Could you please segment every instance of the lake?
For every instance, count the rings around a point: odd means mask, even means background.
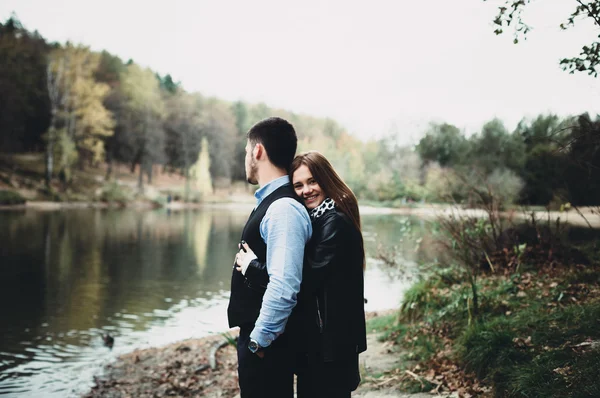
[[[101,373],[103,366],[122,354],[138,348],[163,345],[185,339],[227,331],[226,311],[233,258],[249,209],[211,209],[170,211],[164,209],[152,211],[92,209],[73,209],[43,212],[31,210],[0,212],[0,320],[0,395],[15,397],[60,397],[79,396],[93,386],[93,376]],[[416,268],[414,258],[420,235],[429,228],[424,221],[397,215],[368,215],[363,217],[367,264],[365,293],[368,311],[397,307],[408,284],[406,275],[376,259],[377,255],[394,247],[397,252],[396,258],[409,270]],[[116,339],[112,350],[104,346],[100,336],[108,332]]]

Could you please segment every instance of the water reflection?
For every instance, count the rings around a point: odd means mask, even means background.
[[[101,210],[82,209],[52,212],[0,212],[0,259],[0,306],[2,313],[0,348],[0,395],[19,396],[75,396],[91,386],[93,377],[103,364],[120,354],[138,347],[160,345],[179,340],[224,331],[227,327],[225,315],[232,260],[248,211],[223,210],[167,212],[162,211]],[[364,217],[365,239],[369,264],[366,276],[367,309],[391,308],[398,304],[402,291],[389,271],[372,260],[378,244],[390,245],[406,239],[407,248],[414,246],[413,232],[421,227],[418,221],[407,221],[402,217]],[[102,345],[101,334],[108,332],[116,338],[113,352]],[[415,260],[408,254],[404,261],[411,265]]]
[[[122,346],[127,337],[119,336],[143,330],[172,318],[175,313],[192,305],[206,307],[213,297],[220,297],[230,276],[229,264],[246,216],[245,212],[214,211],[208,212],[148,212],[97,210],[72,210],[46,213],[32,212],[0,214],[0,239],[4,243],[0,249],[2,264],[0,268],[0,301],[2,308],[2,318],[0,346],[0,393],[14,391],[11,380],[34,374],[42,374],[54,364],[79,355],[88,347],[100,344],[99,336],[104,331],[112,331]],[[227,328],[221,316],[213,319],[196,319],[203,327],[192,332],[201,334]],[[23,364],[30,364],[24,369],[18,367]]]

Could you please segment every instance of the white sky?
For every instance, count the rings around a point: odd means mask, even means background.
[[[559,58],[577,55],[582,45],[591,43],[598,33],[589,25],[565,32],[557,28],[575,6],[575,0],[549,0],[534,2],[526,16],[534,29],[524,43],[512,45],[512,33],[495,37],[491,22],[501,1],[463,0],[391,0],[387,1],[319,0],[288,1],[280,0],[170,0],[102,0],[0,0],[0,19],[6,20],[14,10],[27,29],[37,30],[49,41],[73,41],[88,45],[95,50],[105,49],[125,60],[129,58],[162,74],[169,73],[187,89],[233,101],[239,99],[317,116],[329,116],[340,122],[352,133],[363,139],[396,132],[401,143],[415,143],[429,121],[448,121],[471,133],[496,115],[504,120],[511,130],[522,117],[550,111],[563,115],[585,112],[600,113],[600,81],[584,74],[569,75],[558,66]]]

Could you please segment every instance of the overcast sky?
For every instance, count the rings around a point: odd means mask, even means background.
[[[492,117],[500,117],[512,129],[521,118],[551,111],[563,115],[585,112],[600,113],[600,81],[584,74],[571,75],[561,70],[558,64],[560,58],[577,55],[582,45],[590,43],[597,34],[589,24],[565,33],[557,27],[566,18],[576,2],[572,0],[534,2],[526,16],[534,28],[526,41],[514,46],[511,35],[494,36],[491,22],[501,1],[463,0],[409,0],[369,1],[335,0],[325,1],[241,0],[237,1],[163,0],[0,0],[0,18],[5,21],[14,10],[27,29],[38,30],[47,40],[63,42],[69,40],[91,46],[93,50],[105,49],[125,59],[129,58],[162,74],[169,73],[187,89],[233,101],[239,99],[317,116],[329,116],[340,122],[352,133],[363,139],[396,132],[403,143],[414,143],[429,121],[448,121],[471,133]]]

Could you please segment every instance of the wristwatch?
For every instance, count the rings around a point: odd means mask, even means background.
[[[256,340],[252,339],[251,338],[248,344],[248,349],[254,354],[261,350],[262,348],[258,343]]]

